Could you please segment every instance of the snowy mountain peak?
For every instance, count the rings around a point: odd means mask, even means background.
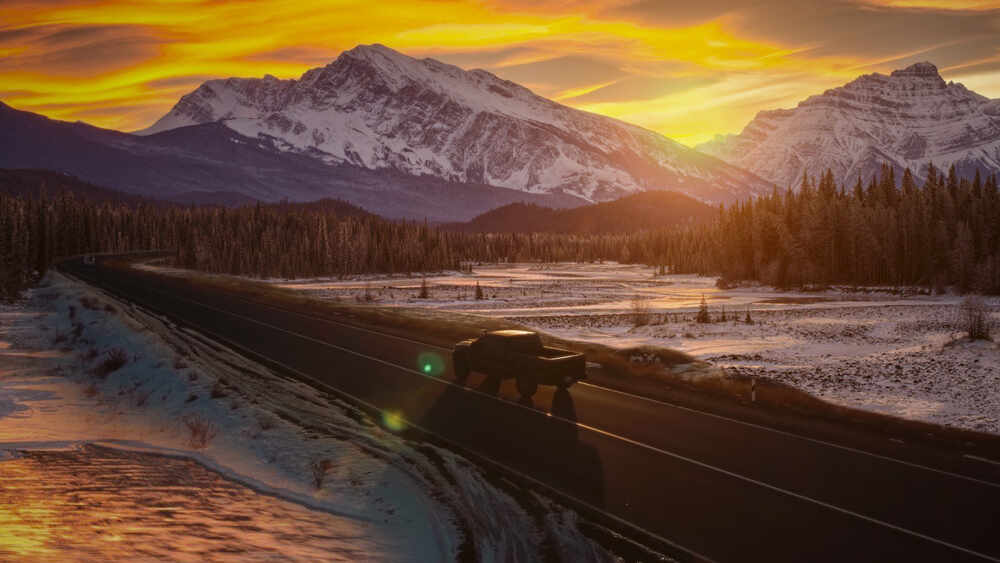
[[[916,63],[904,69],[896,70],[891,73],[891,77],[909,77],[932,78],[941,79],[937,67],[933,64],[927,61]]]
[[[415,59],[382,45],[362,45],[344,52],[329,64],[306,72],[297,80],[235,78],[209,81],[183,97],[173,109],[142,134],[151,134],[189,125],[217,121],[250,138],[265,138],[283,150],[301,153],[333,164],[342,162],[371,169],[390,168],[417,176],[428,175],[456,182],[483,184],[541,194],[562,194],[588,201],[606,200],[649,189],[673,189],[712,203],[746,198],[769,191],[772,185],[753,175],[640,127],[563,106],[483,70],[468,71],[430,58]]]
[[[946,168],[954,164],[960,175],[972,176],[977,168],[986,173],[1000,170],[1000,119],[997,102],[969,90],[961,84],[945,81],[931,62],[920,62],[886,75],[877,73],[863,75],[845,85],[808,98],[792,109],[761,111],[739,134],[719,137],[697,148],[751,171],[782,186],[796,186],[804,173],[817,176],[829,168],[840,182],[853,182],[860,176],[866,181],[886,162],[900,172],[907,167],[919,176],[925,174],[928,164]]]

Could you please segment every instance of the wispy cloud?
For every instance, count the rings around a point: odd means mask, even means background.
[[[70,1],[6,0],[0,5],[0,90],[8,104],[65,119],[85,119],[102,126],[130,129],[142,128],[167,111],[177,98],[210,77],[277,75],[286,79],[334,59],[339,52],[361,43],[382,43],[415,56],[430,56],[467,68],[481,67],[568,104],[635,122],[690,144],[721,133],[738,131],[758,110],[794,103],[810,94],[840,84],[862,72],[885,71],[919,60],[933,60],[950,79],[963,80],[986,95],[1000,96],[1000,3],[975,0],[816,0],[679,2],[656,0],[484,0],[463,3],[444,0],[321,1],[99,0]]]

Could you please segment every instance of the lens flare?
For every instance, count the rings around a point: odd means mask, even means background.
[[[383,425],[388,429],[394,432],[400,432],[405,429],[406,426],[405,421],[400,413],[396,411],[384,411],[382,417]]]
[[[432,352],[422,352],[417,359],[417,369],[423,374],[435,376],[441,375],[445,369],[445,362],[441,356]]]

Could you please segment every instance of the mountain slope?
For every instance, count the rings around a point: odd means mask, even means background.
[[[707,222],[718,216],[718,210],[688,196],[679,193],[666,191],[649,191],[616,200],[566,209],[554,209],[531,204],[515,203],[492,210],[464,223],[445,225],[449,229],[470,232],[538,232],[584,234],[627,233],[663,228],[685,224],[697,224]]]
[[[379,44],[346,50],[330,65],[310,70],[296,80],[234,78],[208,81],[182,98],[170,112],[141,134],[153,134],[185,126],[220,121],[246,137],[272,139],[279,148],[330,163],[346,163],[369,169],[392,169],[416,176],[434,176],[448,181],[491,185],[540,194],[564,194],[590,201],[602,201],[649,189],[673,189],[709,202],[733,201],[770,191],[770,184],[751,174],[637,126],[563,106],[482,70],[468,71],[430,59],[416,60]]]
[[[944,169],[954,164],[961,175],[972,176],[977,168],[985,172],[1000,172],[1000,100],[991,100],[967,89],[963,85],[944,81],[933,64],[924,62],[893,72],[888,76],[876,73],[862,76],[843,86],[809,98],[795,108],[760,112],[739,134],[717,138],[697,148],[751,171],[782,186],[796,186],[804,171],[817,176],[829,167],[840,182],[854,182],[859,175],[867,181],[885,161],[899,171],[908,167],[920,177],[924,174],[929,163]]]
[[[156,204],[162,202],[94,185],[67,174],[47,170],[29,169],[0,169],[0,194],[33,198],[41,196],[52,197],[65,193],[71,193],[77,199],[98,202],[120,202],[132,205],[145,204]]]
[[[449,182],[432,176],[418,177],[391,170],[375,171],[345,163],[332,165],[302,154],[277,149],[270,138],[250,139],[216,122],[184,127],[145,137],[96,128],[82,123],[61,122],[0,104],[0,168],[24,168],[47,169],[71,174],[85,181],[134,194],[185,203],[237,204],[257,200],[311,201],[326,198],[343,199],[385,217],[427,219],[435,221],[465,220],[494,207],[520,201],[556,206],[577,205],[585,202],[568,196],[527,194],[519,191],[478,184]]]

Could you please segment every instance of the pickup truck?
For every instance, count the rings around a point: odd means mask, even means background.
[[[499,330],[483,333],[480,337],[459,342],[453,352],[453,365],[456,379],[463,384],[470,372],[474,371],[503,379],[516,378],[517,388],[522,397],[529,398],[534,395],[539,384],[557,386],[565,388],[586,377],[586,362],[583,354],[556,348],[544,347],[538,333],[521,330]]]

